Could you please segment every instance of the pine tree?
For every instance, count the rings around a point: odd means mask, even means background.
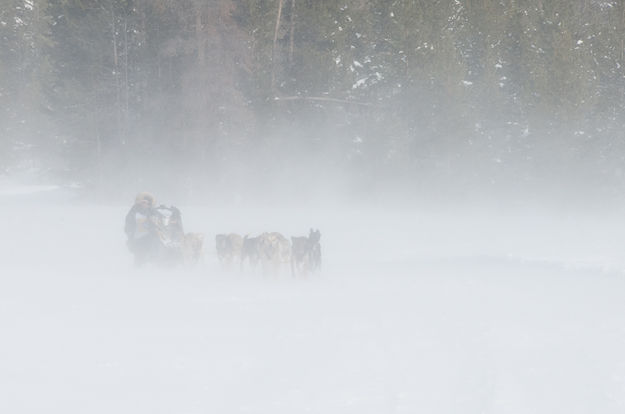
[[[7,169],[11,158],[32,160],[29,164],[22,167],[42,168],[35,160],[37,154],[44,154],[54,147],[55,138],[50,118],[50,107],[46,94],[54,83],[55,75],[50,63],[50,50],[54,43],[50,31],[52,20],[48,14],[48,2],[44,0],[3,0],[0,9],[0,102],[3,108],[0,114],[0,153],[0,168]]]

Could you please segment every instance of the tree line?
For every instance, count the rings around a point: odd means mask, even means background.
[[[4,171],[28,167],[69,179],[78,175],[90,183],[102,185],[111,177],[124,177],[135,185],[146,179],[138,171],[185,183],[190,191],[203,185],[234,185],[242,180],[275,180],[280,171],[346,170],[348,186],[375,180],[415,184],[453,177],[458,180],[531,181],[551,175],[618,185],[622,177],[625,80],[625,1],[581,0],[157,0],[0,0],[0,165]],[[260,173],[250,178],[236,173],[251,167]]]

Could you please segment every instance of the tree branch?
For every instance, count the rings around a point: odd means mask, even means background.
[[[365,102],[336,98],[328,97],[309,97],[293,96],[279,97],[278,96],[274,97],[274,101],[311,101],[328,102],[349,104],[362,106],[375,107],[383,107],[377,104]]]

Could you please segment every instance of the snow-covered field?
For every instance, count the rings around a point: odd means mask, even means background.
[[[37,197],[22,191],[0,195],[5,230],[0,241],[0,413],[173,413],[376,413],[625,413],[625,221],[606,214],[499,213],[367,208],[271,209],[227,209],[181,205],[186,231],[202,231],[208,236],[204,261],[192,269],[133,269],[122,231],[127,206],[75,203],[62,197]],[[323,272],[306,280],[221,271],[212,248],[215,233],[279,231],[288,236],[306,234],[310,226],[322,230]]]

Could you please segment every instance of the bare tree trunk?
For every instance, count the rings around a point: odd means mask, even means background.
[[[621,3],[621,9],[622,7],[621,13],[620,30],[621,28],[620,49],[620,63],[623,64],[624,55],[625,49],[625,42],[624,40],[625,38],[622,31],[625,27],[625,3],[623,0]]]
[[[201,160],[204,160],[206,132],[206,125],[210,110],[208,106],[210,93],[208,89],[208,76],[210,62],[207,62],[206,54],[209,32],[212,23],[211,18],[211,6],[200,0],[196,2],[196,8],[195,31],[197,46],[197,66],[198,80],[203,86],[197,89],[196,96],[197,100],[194,104],[198,106],[198,124],[193,134],[190,134],[189,140],[186,145],[191,147],[185,146],[186,150],[198,155]]]
[[[35,0],[32,4],[34,15],[34,23],[35,21],[34,29],[35,31],[39,31],[40,25],[39,26],[40,16],[40,8]],[[39,58],[40,52],[39,54],[40,48],[39,43],[37,42],[34,49],[34,54],[35,58]],[[36,36],[39,36],[39,33],[36,33]]]
[[[129,118],[129,79],[128,56],[129,52],[128,37],[127,35],[128,31],[128,20],[126,16],[124,19],[124,135],[126,135],[128,130]]]
[[[117,46],[116,19],[115,12],[113,3],[111,5],[111,29],[113,48],[114,75],[116,91],[116,111],[117,133],[121,144],[124,145],[125,143],[124,139],[121,133],[121,95],[120,90],[119,67],[119,56]]]
[[[103,176],[103,172],[102,147],[100,131],[98,128],[96,131],[96,144],[97,162],[97,166],[98,182],[100,187],[102,187],[104,182]]]
[[[197,48],[198,48],[197,53],[198,63],[200,67],[203,67],[205,62],[205,48],[204,41],[205,37],[203,36],[202,17],[202,8],[201,3],[198,3],[196,11],[195,30],[196,34]]]
[[[620,43],[619,58],[619,62],[622,66],[624,64],[625,42],[625,35],[623,35],[623,28],[625,28],[625,1],[621,0],[620,4],[621,8],[620,31]],[[625,86],[621,80],[621,94],[620,92],[621,100],[621,104],[622,106],[625,99]]]
[[[282,11],[283,5],[283,0],[279,0],[278,5],[278,9],[275,26],[274,33],[272,48],[271,61],[271,88],[273,92],[275,89],[275,82],[276,74],[275,76],[276,69],[275,62],[277,43],[278,34],[280,25]]]
[[[291,0],[290,21],[289,47],[289,64],[293,65],[294,43],[294,38],[295,16],[295,0]]]

